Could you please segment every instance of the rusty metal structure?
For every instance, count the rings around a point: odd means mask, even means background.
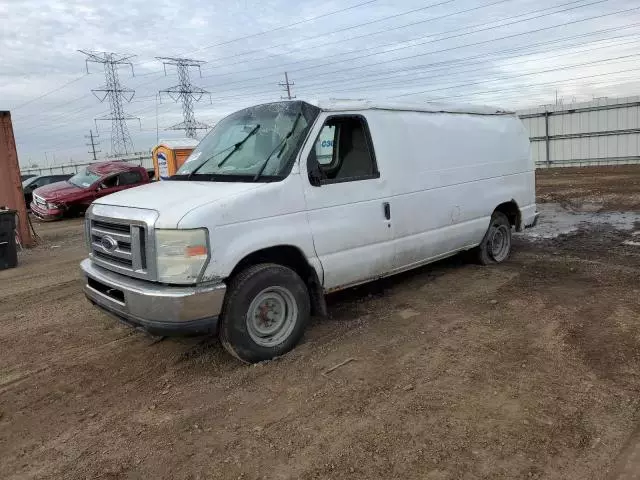
[[[31,232],[22,187],[18,158],[12,124],[10,111],[0,111],[0,207],[4,206],[12,210],[16,210],[18,215],[17,230],[21,245],[27,247],[33,246],[35,242]]]

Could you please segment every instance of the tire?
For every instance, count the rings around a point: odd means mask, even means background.
[[[219,331],[220,341],[227,351],[243,362],[252,363],[270,359],[282,355],[295,347],[301,338],[310,320],[310,299],[306,285],[296,272],[284,266],[276,264],[259,264],[247,268],[234,277],[229,284],[220,320]]]
[[[510,255],[512,243],[511,226],[507,217],[502,212],[493,212],[489,227],[481,243],[476,249],[476,258],[479,263],[483,265],[490,265],[504,262]]]

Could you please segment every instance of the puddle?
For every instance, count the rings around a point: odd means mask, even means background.
[[[594,225],[609,225],[618,230],[633,230],[636,222],[640,222],[640,213],[632,212],[603,212],[599,213],[591,212],[574,212],[566,209],[558,204],[550,203],[542,203],[537,205],[538,211],[542,213],[535,228],[527,229],[518,235],[530,239],[550,239],[576,231],[582,227]]]

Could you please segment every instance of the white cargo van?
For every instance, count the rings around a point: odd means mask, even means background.
[[[225,347],[242,361],[255,362],[283,354],[298,343],[312,313],[325,314],[324,294],[400,272],[473,248],[482,264],[500,263],[510,255],[511,233],[536,223],[534,172],[526,130],[515,114],[491,108],[355,101],[308,102],[292,101],[253,106],[224,118],[201,142],[174,178],[106,196],[93,203],[86,216],[86,234],[91,254],[81,265],[86,278],[85,294],[94,304],[131,323],[157,334],[217,333]]]

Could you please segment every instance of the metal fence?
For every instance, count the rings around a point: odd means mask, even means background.
[[[70,173],[71,175],[96,162],[83,162],[81,163],[73,163],[39,167],[25,168],[21,168],[21,174],[48,175]],[[124,161],[150,169],[154,168],[151,154],[147,153],[143,153],[124,157],[120,157],[113,159],[104,159],[98,161]]]
[[[640,164],[640,96],[615,99],[597,99],[589,102],[546,106],[517,112],[529,132],[532,154],[538,168],[627,164]]]

